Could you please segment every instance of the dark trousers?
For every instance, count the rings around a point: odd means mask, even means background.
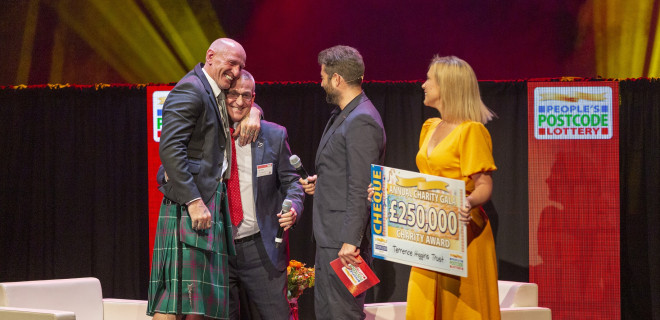
[[[289,306],[286,296],[286,270],[280,271],[275,268],[266,253],[261,237],[257,238],[235,244],[237,256],[229,256],[229,287],[230,297],[229,301],[230,319],[235,320],[240,319],[240,288],[244,290],[249,301],[253,303],[258,311],[261,319],[265,320],[272,319],[289,320]]]
[[[336,320],[344,320],[365,319],[366,315],[363,311],[366,291],[355,297],[351,294],[338,277],[330,265],[331,261],[338,258],[339,248],[327,248],[316,246],[315,271],[315,277],[314,298],[315,314],[317,320],[329,319]],[[362,259],[370,265],[371,257],[365,257],[361,252]]]

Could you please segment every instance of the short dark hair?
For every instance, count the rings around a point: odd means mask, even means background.
[[[363,59],[359,52],[354,48],[347,46],[339,45],[321,51],[318,56],[318,62],[322,67],[324,64],[326,73],[330,76],[336,73],[343,77],[347,83],[354,85],[361,85],[364,75],[365,69]]]

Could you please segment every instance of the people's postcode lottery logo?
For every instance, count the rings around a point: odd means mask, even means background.
[[[537,87],[534,91],[534,130],[536,139],[544,140],[555,139],[611,139],[613,130],[612,99],[612,89],[608,86],[596,86],[592,87]]]

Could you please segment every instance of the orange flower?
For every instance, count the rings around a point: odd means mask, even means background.
[[[297,298],[303,293],[304,289],[314,286],[315,281],[314,272],[315,272],[314,268],[306,268],[304,264],[295,260],[290,260],[289,265],[287,268],[287,299]]]
[[[295,268],[299,268],[303,267],[303,264],[302,263],[295,260],[290,260],[289,265],[289,266]]]

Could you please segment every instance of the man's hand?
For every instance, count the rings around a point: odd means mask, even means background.
[[[211,219],[211,215],[208,209],[201,199],[197,199],[192,202],[188,205],[188,212],[190,217],[192,221],[192,228],[195,230],[200,230],[209,229],[212,223]]]
[[[239,144],[243,146],[249,143],[256,141],[260,128],[261,113],[258,108],[252,107],[250,111],[249,115],[242,119],[235,131],[233,135],[234,139],[239,138]]]
[[[276,215],[279,217],[278,223],[279,221],[280,227],[281,227],[285,228],[282,230],[286,231],[292,227],[294,225],[297,218],[297,213],[295,209],[296,208],[291,208],[291,210],[285,213],[280,212]]]
[[[315,191],[315,184],[317,179],[317,175],[313,175],[315,176],[310,176],[306,179],[304,179],[300,178],[299,181],[302,185],[305,193],[309,195],[314,195]]]
[[[344,243],[338,254],[338,256],[345,267],[348,267],[349,263],[357,267],[362,262],[360,258],[358,260],[360,251],[357,247],[352,244]]]

